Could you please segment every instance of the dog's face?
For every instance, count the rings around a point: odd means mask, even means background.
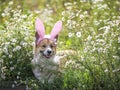
[[[42,40],[36,47],[37,54],[38,52],[41,56],[41,57],[49,59],[50,58],[54,56],[56,52],[56,43],[52,40],[46,38]]]
[[[55,55],[56,51],[56,46],[58,35],[62,28],[62,21],[58,21],[54,26],[50,34],[51,35],[45,35],[45,31],[44,26],[41,20],[39,19],[37,19],[35,23],[36,32],[35,36],[36,40],[35,45],[35,54],[39,55],[37,54],[39,54],[43,57],[48,58],[50,58]]]

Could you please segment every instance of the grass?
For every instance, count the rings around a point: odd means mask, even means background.
[[[75,1],[50,1],[46,2],[42,1],[35,2],[31,0],[30,2],[24,1],[20,1],[13,0],[9,1],[0,1],[1,6],[0,13],[0,68],[0,72],[1,78],[0,76],[1,87],[8,86],[14,87],[23,84],[27,85],[29,89],[34,90],[119,90],[120,88],[120,47],[120,6],[119,7],[120,1],[118,0],[111,1],[107,0],[105,1],[99,0],[94,1],[90,0],[84,1],[85,0]],[[69,55],[63,60],[64,62],[63,66],[64,72],[57,78],[56,78],[54,83],[50,84],[47,83],[43,84],[36,79],[31,71],[31,67],[30,62],[33,57],[32,52],[34,41],[34,36],[35,32],[34,23],[37,16],[44,22],[46,31],[48,33],[50,32],[55,22],[61,19],[63,22],[63,29],[59,36],[58,45],[58,50],[73,50],[77,53],[74,55]],[[11,82],[7,86],[6,82]]]

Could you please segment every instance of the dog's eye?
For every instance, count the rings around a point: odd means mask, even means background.
[[[52,48],[55,46],[51,45],[49,46]]]
[[[46,45],[42,45],[43,48],[46,48]]]
[[[43,51],[40,51],[40,53],[43,53]]]

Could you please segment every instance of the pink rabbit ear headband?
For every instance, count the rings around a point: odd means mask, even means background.
[[[43,39],[47,38],[54,41],[55,43],[57,41],[57,37],[62,28],[62,21],[58,21],[54,26],[50,34],[51,35],[45,35],[45,32],[44,25],[40,19],[38,18],[37,18],[35,23],[36,33],[36,45],[38,45]]]

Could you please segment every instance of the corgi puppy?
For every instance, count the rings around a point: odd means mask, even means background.
[[[35,77],[43,83],[46,81],[48,82],[52,82],[54,79],[58,71],[58,68],[60,60],[58,56],[56,56],[56,52],[57,42],[58,35],[62,28],[62,21],[58,21],[54,26],[50,34],[51,35],[45,35],[45,31],[44,26],[41,20],[39,19],[37,19],[35,23],[36,33],[35,37],[36,41],[35,39],[34,55],[32,62],[32,67],[33,65],[32,69],[35,76]]]

